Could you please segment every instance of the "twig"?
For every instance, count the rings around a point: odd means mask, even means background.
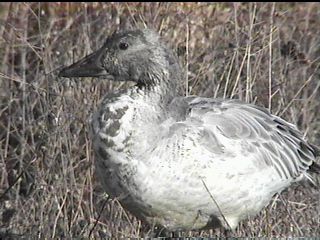
[[[102,213],[110,198],[110,197],[109,195],[105,201],[104,201],[98,216],[94,224],[94,225],[90,231],[89,235],[88,236],[89,240],[90,239],[93,232],[93,231],[97,225],[101,216]]]
[[[232,232],[232,229],[230,225],[222,212],[222,211],[219,206],[217,202],[216,202],[208,188],[205,183],[203,179],[201,179],[201,180],[203,184],[210,196],[214,203],[217,207],[219,211],[219,212],[221,215],[223,219],[227,225],[230,229]]]
[[[273,34],[273,17],[275,9],[275,3],[272,4],[272,9],[270,15],[270,27],[269,44],[269,67],[268,71],[269,79],[269,95],[268,108],[269,112],[271,112],[272,102],[272,97],[274,96],[272,93],[272,52]]]
[[[291,212],[289,211],[287,202],[285,201],[281,195],[280,193],[279,196],[279,197],[282,202],[285,206],[286,212],[287,210],[288,215],[294,224],[297,228],[299,232],[300,235],[303,236],[303,231],[302,233],[301,229],[298,224],[292,216]]]

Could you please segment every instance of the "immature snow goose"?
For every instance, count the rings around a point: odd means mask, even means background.
[[[318,149],[305,141],[295,126],[257,106],[234,100],[216,99],[192,96],[188,97],[178,96],[179,88],[182,78],[182,70],[173,52],[164,45],[156,33],[148,29],[127,31],[113,34],[100,49],[61,71],[60,77],[102,77],[120,81],[134,81],[137,85],[128,89],[106,94],[92,120],[93,145],[96,156],[96,169],[105,190],[110,196],[118,198],[126,209],[136,216],[152,224],[159,224],[172,231],[181,230],[200,229],[217,219],[223,226],[234,229],[240,220],[256,214],[268,204],[274,194],[280,192],[292,183],[305,177],[312,180],[307,170],[320,170],[314,159],[320,154]]]

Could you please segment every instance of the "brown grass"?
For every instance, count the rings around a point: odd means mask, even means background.
[[[320,83],[319,76],[320,36],[320,5],[316,3],[301,4],[297,3],[219,3],[215,4],[199,3],[112,3],[60,3],[0,3],[0,140],[0,237],[28,236],[33,238],[74,237],[140,237],[150,233],[150,228],[123,210],[116,200],[108,200],[95,179],[90,139],[88,135],[88,119],[102,96],[107,92],[123,86],[119,83],[94,79],[74,80],[59,79],[56,70],[79,59],[100,46],[108,34],[120,28],[148,26],[159,31],[168,44],[178,52],[184,68],[188,73],[185,80],[185,93],[211,97],[237,98],[269,108],[274,113],[297,125],[311,142],[320,145]],[[182,236],[287,236],[320,236],[320,198],[319,185],[312,188],[308,182],[295,185],[274,199],[258,216],[242,222],[234,232],[215,231],[185,232]]]

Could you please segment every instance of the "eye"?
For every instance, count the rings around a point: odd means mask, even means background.
[[[121,50],[125,50],[129,47],[128,43],[124,42],[120,42],[119,45],[119,47]]]

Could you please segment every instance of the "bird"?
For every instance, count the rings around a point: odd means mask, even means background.
[[[147,28],[116,31],[108,37],[102,47],[60,71],[58,76],[67,78],[94,77],[116,81],[134,82],[134,86],[106,93],[91,119],[91,131],[96,171],[104,190],[110,196],[119,200],[123,207],[139,219],[151,225],[159,225],[170,231],[195,230],[220,226],[233,230],[237,227],[240,221],[257,214],[269,203],[274,195],[281,192],[295,182],[305,179],[314,182],[311,172],[320,173],[320,167],[317,162],[320,152],[318,147],[306,141],[296,126],[272,114],[266,108],[234,99],[224,99],[193,96],[184,96],[181,92],[184,73],[177,56],[172,49],[167,46],[156,31]]]

